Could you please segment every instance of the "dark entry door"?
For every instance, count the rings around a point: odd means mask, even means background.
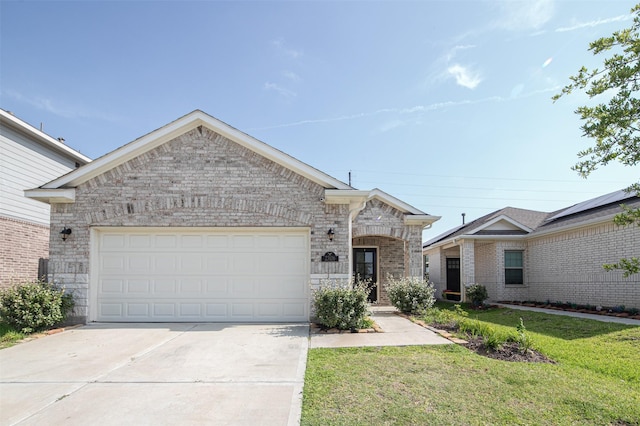
[[[461,288],[460,283],[460,258],[446,258],[446,274],[447,290],[456,292],[460,292]]]
[[[377,302],[377,248],[353,248],[353,267],[354,275],[356,280],[368,281],[371,283],[369,296],[368,298],[370,302]]]

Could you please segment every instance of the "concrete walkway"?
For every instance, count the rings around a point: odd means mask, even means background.
[[[562,311],[558,310],[533,307],[505,304],[495,304],[498,306],[511,309],[538,312],[555,315],[559,315],[595,320],[605,322],[617,323],[622,324],[640,326],[640,320],[635,319],[611,316],[592,314],[577,312]]]
[[[366,347],[391,346],[429,345],[452,344],[451,341],[402,317],[395,314],[396,309],[392,307],[373,307],[371,317],[384,332],[368,333],[348,333],[333,334],[321,332],[317,333],[311,333],[310,348]]]

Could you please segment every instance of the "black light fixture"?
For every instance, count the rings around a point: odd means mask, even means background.
[[[72,232],[73,231],[69,228],[67,228],[66,225],[60,233],[62,236],[62,240],[65,241]]]
[[[335,234],[332,228],[330,228],[327,233],[329,240],[329,241],[333,241],[334,236]]]

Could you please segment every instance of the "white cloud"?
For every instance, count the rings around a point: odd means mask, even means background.
[[[553,0],[536,0],[534,1],[505,1],[499,2],[499,6],[502,12],[501,16],[496,24],[498,27],[510,30],[525,30],[538,29],[552,18],[555,10],[555,5]]]
[[[482,79],[479,73],[471,70],[465,67],[458,64],[450,66],[447,70],[449,74],[454,76],[458,85],[471,89],[475,89],[480,83]]]
[[[291,81],[296,82],[297,82],[301,80],[300,76],[295,73],[296,72],[288,71],[289,70],[282,72],[283,77],[284,77]]]
[[[295,98],[297,95],[295,92],[285,88],[275,83],[267,82],[266,82],[263,87],[266,90],[270,91],[272,90],[276,92],[282,96],[289,99]]]
[[[616,22],[624,21],[632,19],[632,15],[620,15],[612,18],[601,19],[585,22],[579,22],[567,27],[561,27],[556,29],[555,32],[565,32],[572,31],[584,28],[589,28],[611,23]]]
[[[457,54],[458,51],[472,49],[476,47],[475,45],[455,45],[446,55],[446,60],[449,61],[453,59],[454,59]]]
[[[295,59],[303,56],[303,51],[296,49],[290,47],[285,44],[284,40],[280,38],[272,41],[271,45],[275,47],[279,53],[290,57]]]
[[[73,119],[81,118],[88,119],[97,119],[105,121],[114,122],[119,121],[118,117],[104,113],[82,105],[66,105],[59,100],[40,96],[29,96],[14,90],[2,90],[2,95],[9,97],[15,100],[32,106],[37,109],[46,111],[53,114],[64,118]]]

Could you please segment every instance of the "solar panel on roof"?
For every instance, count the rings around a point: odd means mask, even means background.
[[[635,196],[635,194],[627,192],[624,190],[620,190],[615,192],[594,198],[577,204],[564,210],[557,214],[545,220],[546,222],[554,220],[574,214],[621,201]]]

